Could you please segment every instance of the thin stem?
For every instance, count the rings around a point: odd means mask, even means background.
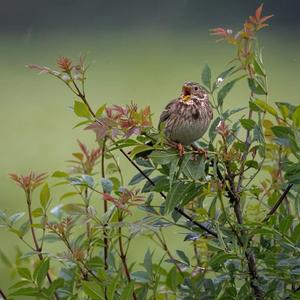
[[[171,253],[168,247],[162,232],[160,229],[161,236],[162,236],[161,238],[157,231],[156,233],[155,231],[155,236],[156,236],[160,244],[160,245],[164,251],[165,251],[168,256],[174,263],[178,271],[182,276],[183,274],[183,273],[178,264],[176,260]]]
[[[119,226],[118,231],[118,241],[120,254],[120,258],[122,262],[123,266],[127,279],[129,283],[131,282],[131,278],[129,270],[127,263],[127,257],[123,247],[122,232],[122,228],[123,227]],[[123,221],[122,212],[123,211],[118,210],[118,220],[120,224]],[[133,295],[132,295],[134,300],[137,300],[137,297],[134,291],[133,290]]]
[[[108,254],[109,242],[107,236],[107,224],[108,223],[104,224],[103,232],[104,240],[103,239],[104,245],[104,267],[107,272],[108,268]],[[104,137],[102,146],[101,167],[101,175],[104,180],[105,177],[105,160],[106,142],[106,137],[105,139]],[[104,208],[104,214],[106,213],[108,209],[108,205],[107,201],[103,201],[103,206],[104,204],[103,210]],[[104,290],[105,298],[106,299],[108,299],[106,285],[105,288],[105,292]]]
[[[38,256],[41,262],[43,260],[43,256],[41,252],[43,247],[39,246],[36,235],[35,230],[33,226],[34,223],[33,222],[31,206],[32,201],[31,196],[31,192],[29,191],[26,192],[26,197],[28,212],[29,221],[31,230],[31,232],[35,248],[35,250],[38,252]],[[52,280],[50,275],[48,271],[46,276],[49,283],[51,286]],[[59,298],[56,292],[54,293],[54,297],[58,300]]]
[[[108,248],[109,246],[107,236],[107,229],[106,231],[107,224],[104,224],[104,228],[103,232],[104,238],[104,256],[105,270],[108,270],[108,265],[107,261],[108,255]],[[102,148],[101,167],[101,174],[102,178],[105,178],[105,155],[106,139],[104,139],[103,142]],[[103,202],[104,208],[104,213],[106,213],[108,209],[108,205],[107,201],[105,201]]]
[[[88,243],[87,246],[87,255],[88,257],[90,252],[91,236],[91,228],[89,220],[87,220],[86,225],[86,231]],[[86,216],[88,217],[89,213],[88,208],[89,208],[88,193],[88,189],[86,186],[84,189],[84,199]]]

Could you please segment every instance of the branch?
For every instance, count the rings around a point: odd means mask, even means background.
[[[278,200],[275,204],[271,209],[262,222],[265,223],[269,220],[270,217],[274,214],[281,204],[292,187],[293,185],[292,183],[288,185]]]
[[[7,299],[6,295],[5,294],[2,290],[1,288],[0,290],[0,294],[1,296],[4,300]]]

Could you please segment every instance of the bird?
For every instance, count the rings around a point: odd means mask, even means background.
[[[192,144],[203,136],[207,130],[213,117],[213,111],[210,103],[208,94],[205,89],[195,82],[190,82],[190,81],[183,84],[182,90],[180,96],[167,104],[160,116],[158,127],[164,132],[166,139],[172,143],[175,143],[179,151],[180,156],[184,156],[184,146],[188,146]]]

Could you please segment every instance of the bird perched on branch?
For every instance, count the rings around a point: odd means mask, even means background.
[[[204,88],[201,87],[198,83],[190,82],[186,82],[183,86],[181,95],[177,98],[168,103],[160,117],[159,128],[163,128],[166,138],[171,142],[176,143],[178,149],[181,156],[184,154],[184,146],[190,145],[205,134],[213,117],[213,112],[210,104],[208,95]]]

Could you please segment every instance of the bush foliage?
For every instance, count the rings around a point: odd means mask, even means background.
[[[234,54],[226,70],[215,77],[207,64],[202,71],[202,83],[209,94],[215,115],[206,139],[201,139],[200,146],[208,150],[206,156],[187,148],[183,157],[165,143],[164,135],[152,125],[150,107],[140,108],[132,103],[126,106],[102,105],[96,110],[91,107],[85,94],[86,66],[82,56],[77,64],[64,57],[57,61],[58,70],[38,65],[28,65],[32,69],[60,79],[76,97],[73,108],[80,121],[76,126],[96,134],[97,148],[89,149],[78,140],[79,148],[68,162],[71,168],[59,170],[53,173],[49,182],[46,174],[31,173],[24,175],[10,174],[11,179],[23,189],[28,210],[9,215],[0,210],[1,227],[5,228],[28,246],[28,252],[18,254],[16,262],[17,279],[7,291],[0,290],[2,297],[8,299],[29,296],[40,299],[120,299],[202,299],[300,299],[300,209],[299,205],[300,163],[300,107],[284,102],[271,103],[268,97],[268,79],[256,33],[267,26],[266,21],[273,16],[262,16],[262,4],[238,32],[222,28],[214,28],[211,33],[232,46]],[[247,81],[249,89],[248,97],[242,100],[242,107],[226,109],[226,100],[239,81]],[[187,253],[169,246],[165,238],[166,227],[178,228],[184,233],[183,240],[192,250]],[[143,261],[128,262],[128,258],[133,240],[140,234],[150,240]],[[118,162],[119,154],[136,169],[136,174],[128,183]],[[58,185],[65,190],[58,200],[52,194]],[[59,245],[59,254],[51,251],[50,242]],[[160,257],[154,253],[159,246],[164,254]],[[12,266],[3,252],[3,261]],[[35,196],[39,192],[39,204]]]

